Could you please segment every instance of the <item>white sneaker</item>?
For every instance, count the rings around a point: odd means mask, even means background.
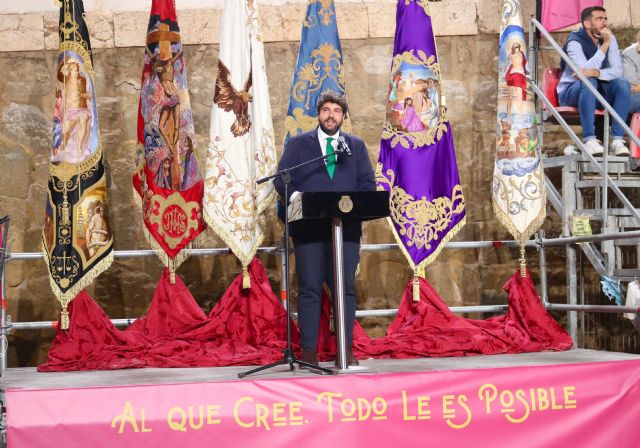
[[[585,147],[585,148],[591,155],[595,156],[602,155],[604,152],[604,148],[601,144],[597,139],[591,139],[583,143]],[[613,148],[613,144],[612,142],[612,146]]]
[[[613,139],[610,145],[610,152],[613,152],[615,156],[629,156],[630,152],[625,143],[623,139]]]

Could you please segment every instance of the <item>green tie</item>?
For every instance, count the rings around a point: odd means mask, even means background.
[[[329,136],[326,140],[326,154],[330,156],[327,159],[327,165],[326,163],[328,174],[332,180],[334,174],[336,162],[336,158],[334,149],[332,145],[333,138]]]

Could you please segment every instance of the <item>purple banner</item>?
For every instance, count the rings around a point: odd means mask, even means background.
[[[377,188],[389,191],[391,212],[390,223],[394,234],[404,253],[416,274],[423,276],[423,268],[433,261],[445,244],[465,223],[465,205],[459,177],[450,125],[447,116],[439,65],[428,2],[402,1],[397,3],[396,30],[385,121],[376,173]]]

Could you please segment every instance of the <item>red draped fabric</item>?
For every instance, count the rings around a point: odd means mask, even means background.
[[[70,305],[71,325],[68,331],[58,330],[49,352],[48,360],[38,367],[39,371],[101,370],[146,367],[187,367],[267,364],[282,359],[282,351],[286,345],[286,312],[273,292],[262,264],[256,258],[249,266],[252,288],[242,290],[242,274],[236,278],[208,316],[203,313],[179,277],[174,285],[170,285],[168,270],[163,273],[147,315],[122,331],[115,328],[100,307],[84,292],[77,296]],[[570,337],[551,317],[541,304],[529,276],[520,279],[519,270],[506,284],[509,308],[506,314],[484,320],[467,319],[455,316],[429,283],[421,278],[421,301],[413,302],[410,282],[404,292],[398,314],[383,338],[370,339],[358,323],[354,329],[354,354],[360,358],[394,358],[431,357],[530,352],[548,350],[567,350],[573,345]],[[318,344],[319,359],[328,360],[335,358],[335,336],[329,332],[329,300],[325,297]],[[292,331],[294,351],[299,354],[299,334],[294,324]]]

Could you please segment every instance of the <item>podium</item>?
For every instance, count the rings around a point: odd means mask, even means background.
[[[344,293],[343,238],[343,220],[349,220],[366,221],[389,216],[389,191],[356,191],[354,192],[295,192],[291,195],[288,208],[289,222],[320,220],[331,220],[332,226],[334,280],[334,298],[337,326],[336,330],[337,348],[338,373],[356,373],[367,369],[348,367],[346,356],[346,343]]]

